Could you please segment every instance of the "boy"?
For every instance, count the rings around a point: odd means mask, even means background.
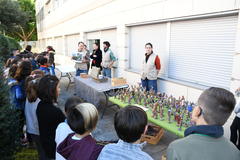
[[[73,132],[67,123],[67,120],[65,120],[65,122],[60,123],[57,128],[56,131],[55,141],[57,146],[69,135],[67,134],[73,133]],[[74,97],[72,97],[68,98],[65,104],[65,115],[67,116],[71,109],[76,108],[74,107],[83,102],[82,101],[79,97],[72,96]],[[65,160],[61,155],[56,152],[56,160]]]
[[[50,73],[50,71],[48,67],[48,59],[42,56],[39,58],[40,69],[39,67],[39,69],[43,71],[45,75],[49,75]]]
[[[152,160],[152,158],[146,153],[142,151],[142,144],[140,144],[140,139],[142,134],[143,134],[147,127],[147,116],[145,112],[140,108],[135,106],[129,106],[120,110],[115,114],[114,121],[114,126],[118,136],[120,139],[117,144],[109,144],[104,147],[98,158],[98,160],[108,160],[112,159],[123,160]]]
[[[231,114],[234,108],[236,102],[235,101],[234,95],[230,92],[224,89],[211,87],[203,92],[200,96],[198,100],[198,106],[195,107],[192,114],[192,120],[197,125],[189,128],[185,132],[185,138],[181,139],[175,141],[170,144],[167,150],[167,159],[170,160],[181,160],[179,159],[188,160],[235,160],[239,160],[240,156],[240,151],[229,141],[223,136],[224,132],[222,125],[223,126]]]

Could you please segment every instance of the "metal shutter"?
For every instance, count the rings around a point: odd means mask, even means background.
[[[230,16],[224,17],[213,18],[175,22],[171,23],[170,47],[169,68],[169,77],[175,79],[181,80],[207,86],[217,86],[227,88],[229,89],[232,70],[233,58],[235,47],[235,42],[237,27],[237,16]]]
[[[130,38],[129,44],[130,48],[129,52],[130,64],[130,69],[140,72],[142,69],[142,63],[145,56],[145,44],[149,42],[152,43],[153,47],[153,51],[154,53],[159,55],[161,62],[161,74],[166,69],[165,65],[165,61],[167,61],[167,54],[166,56],[167,50],[166,44],[167,42],[167,24],[165,23],[163,24],[157,24],[138,26],[130,27],[130,34],[129,38]]]
[[[79,34],[74,34],[76,35],[70,35],[66,36],[66,41],[67,41],[66,45],[67,47],[67,51],[66,55],[71,57],[74,52],[77,52],[78,48],[79,36]]]
[[[63,37],[57,37],[56,36],[55,41],[56,47],[55,45],[56,54],[64,55],[63,47],[64,43]]]

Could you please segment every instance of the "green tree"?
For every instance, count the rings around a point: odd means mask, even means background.
[[[21,47],[18,42],[14,39],[10,37],[5,36],[1,34],[0,35],[0,58],[5,61],[6,60],[10,57],[10,54],[13,50],[18,49],[19,49],[20,51]]]
[[[1,101],[0,106],[0,146],[0,156],[2,160],[13,160],[15,152],[18,150],[19,146],[20,135],[19,132],[19,122],[18,124],[19,115],[15,110],[11,109],[10,97],[9,92],[9,87],[8,87],[6,79],[4,77],[3,68],[3,64],[1,60],[0,61],[0,97]]]
[[[26,24],[26,13],[21,10],[18,2],[13,0],[0,0],[0,33],[10,33],[14,30],[17,25],[23,25],[25,22]]]
[[[27,22],[23,24],[19,24],[17,27],[16,31],[13,33],[17,36],[16,37],[25,42],[31,40],[37,40],[37,35],[36,22],[35,9],[35,5],[33,0],[18,0],[18,2],[22,11],[27,15]]]
[[[7,59],[10,52],[9,44],[10,46],[9,41],[4,35],[0,34],[0,58],[3,58],[1,59],[6,60]]]

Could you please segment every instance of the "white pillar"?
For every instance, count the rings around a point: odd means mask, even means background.
[[[127,27],[123,24],[117,26],[117,43],[118,59],[118,67],[117,76],[120,77],[124,77],[124,70],[128,68],[129,66],[129,54],[128,37],[128,32],[129,32]]]

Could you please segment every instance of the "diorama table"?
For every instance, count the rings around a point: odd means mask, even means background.
[[[67,87],[67,91],[71,83],[74,83],[72,80],[73,77],[72,72],[75,72],[76,70],[73,65],[59,65],[55,67],[60,73],[60,81],[62,77],[67,77],[69,80],[68,86]]]
[[[148,121],[149,121],[155,124],[172,133],[175,134],[180,137],[184,137],[184,130],[187,128],[182,127],[181,131],[180,129],[179,131],[179,127],[176,126],[176,122],[172,120],[172,122],[170,123],[168,122],[166,116],[167,118],[167,110],[165,110],[164,114],[165,120],[155,119],[152,117],[152,112],[149,108],[146,112],[148,117]],[[109,97],[109,101],[117,105],[122,108],[127,106],[128,104],[129,103],[125,103],[120,100],[113,97]]]
[[[109,102],[109,93],[114,90],[128,87],[128,85],[125,85],[113,87],[111,84],[111,80],[109,78],[107,82],[104,82],[100,83],[91,78],[82,78],[79,76],[76,77],[74,77],[76,93],[77,95],[86,101],[93,104],[97,107],[103,107],[104,110],[103,111],[101,118],[102,118],[106,110],[106,108],[108,108],[110,107]]]

